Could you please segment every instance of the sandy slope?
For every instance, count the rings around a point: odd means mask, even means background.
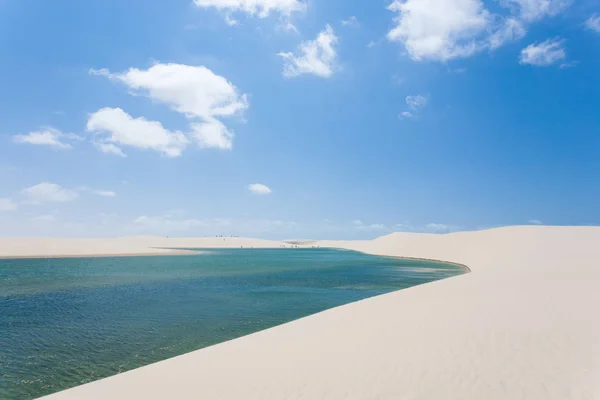
[[[366,242],[320,242],[319,246],[333,246],[380,254],[447,260],[467,264],[473,273],[416,287],[337,308],[275,328],[50,396],[54,400],[83,399],[307,399],[384,399],[397,400],[430,399],[458,400],[535,399],[600,399],[600,241],[600,227],[511,227],[485,231],[444,235],[396,234]]]

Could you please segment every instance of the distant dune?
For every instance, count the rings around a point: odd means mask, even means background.
[[[172,249],[212,248],[268,248],[291,247],[288,243],[256,239],[224,237],[196,238],[173,238],[145,236],[135,237],[100,239],[37,238],[0,238],[0,257],[50,257],[73,256],[149,255],[170,254],[180,254],[181,252]]]
[[[204,349],[47,397],[54,400],[83,399],[311,399],[384,399],[395,400],[434,399],[439,400],[600,399],[600,319],[596,316],[600,298],[600,227],[507,227],[492,230],[441,235],[396,233],[370,241],[320,241],[317,246],[351,249],[374,254],[443,260],[467,265],[472,273],[407,289],[344,306],[229,342]],[[280,247],[285,243],[240,239],[176,239],[145,238],[102,241],[30,239],[0,239],[0,255],[51,254],[150,253],[157,247],[206,247],[227,246]]]

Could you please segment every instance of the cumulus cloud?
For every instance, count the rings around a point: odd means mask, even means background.
[[[563,47],[564,40],[556,38],[554,39],[549,39],[541,43],[535,43],[531,44],[522,50],[520,56],[520,64],[527,64],[535,66],[549,66],[566,58],[566,53]]]
[[[117,117],[127,122],[129,127],[135,126],[138,132],[135,136],[136,147],[149,148],[162,152],[169,156],[178,156],[189,143],[194,142],[203,147],[231,150],[234,134],[220,119],[241,115],[248,106],[247,95],[241,93],[232,83],[203,66],[191,66],[171,63],[169,64],[157,64],[145,70],[132,68],[122,73],[112,73],[105,69],[89,71],[94,75],[104,76],[127,86],[133,94],[145,96],[156,102],[165,104],[191,121],[189,133],[167,131],[159,122],[148,121],[142,118],[133,119],[120,109],[103,109],[107,117],[109,110],[113,110],[111,119]],[[102,152],[124,155],[115,136],[111,140],[100,141],[99,147]],[[152,126],[153,137],[146,139],[144,132]],[[108,132],[121,131],[118,126]],[[130,131],[128,142],[134,142]],[[150,141],[153,145],[145,146]]]
[[[485,8],[482,2],[478,0],[449,0],[445,1],[433,0],[394,0],[388,9],[396,13],[395,21],[396,25],[387,35],[390,41],[399,42],[403,44],[410,57],[416,60],[439,60],[444,61],[458,57],[466,57],[478,51],[480,46],[474,41],[475,37],[485,32],[491,22],[491,15]]]
[[[307,8],[305,3],[297,0],[193,0],[193,3],[200,8],[214,8],[220,11],[229,12],[243,12],[252,16],[256,15],[260,18],[264,18],[268,16],[272,13],[277,13],[283,16],[289,16],[294,13],[303,11]]]
[[[60,203],[73,201],[78,198],[79,194],[75,191],[63,188],[57,184],[44,182],[22,190],[21,193],[25,198],[27,203],[32,204],[38,204],[52,202],[56,202]]]
[[[534,225],[543,225],[543,222],[539,220],[533,219],[531,220],[529,220],[528,223]]]
[[[189,142],[185,134],[178,131],[170,131],[163,127],[161,123],[156,121],[149,121],[143,118],[134,118],[119,108],[104,108],[90,115],[87,123],[86,130],[103,136],[101,140],[101,150],[110,149],[112,154],[119,154],[123,152],[119,146],[128,146],[143,149],[150,149],[160,152],[169,157],[178,157]]]
[[[593,15],[587,20],[586,20],[585,24],[587,28],[592,30],[598,33],[600,33],[600,15]]]
[[[362,220],[353,220],[352,223],[353,225],[358,226],[363,226],[364,224]]]
[[[267,195],[272,193],[272,190],[267,186],[263,184],[257,183],[253,184],[250,184],[247,189],[253,193],[253,194],[262,195]]]
[[[448,61],[452,59],[468,57],[476,53],[487,49],[494,50],[506,42],[522,38],[526,32],[526,25],[545,17],[555,15],[567,7],[571,1],[559,0],[504,0],[499,3],[507,13],[500,9],[495,13],[490,12],[481,0],[394,0],[388,9],[396,14],[394,19],[395,25],[387,34],[388,40],[402,44],[409,56],[414,60]]]
[[[223,117],[231,116],[248,108],[247,95],[240,94],[237,88],[225,78],[216,74],[204,66],[192,66],[170,63],[168,64],[156,64],[146,70],[131,68],[123,73],[112,73],[105,69],[89,71],[92,74],[106,76],[113,80],[123,83],[135,93],[146,96],[155,101],[168,105],[174,110],[191,118],[198,117],[202,118]]]
[[[13,136],[13,140],[15,143],[36,145],[52,147],[53,148],[63,150],[71,149],[73,146],[68,141],[81,140],[81,139],[78,135],[62,133],[61,131],[52,127],[45,127],[40,130],[31,132],[27,134],[22,134]]]
[[[278,54],[284,61],[283,75],[290,78],[305,74],[312,74],[324,78],[328,78],[332,76],[336,70],[337,53],[336,48],[338,41],[333,29],[330,25],[326,25],[326,29],[319,33],[316,39],[302,42],[297,49],[297,54],[290,52],[282,52]]]
[[[17,206],[11,199],[7,198],[0,198],[0,212],[4,212],[13,211],[17,209]]]
[[[200,147],[215,148],[226,150],[230,150],[233,146],[234,133],[229,130],[222,122],[216,119],[208,119],[202,123],[192,124],[192,129],[191,136],[197,143]]]

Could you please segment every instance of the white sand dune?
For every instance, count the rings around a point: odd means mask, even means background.
[[[397,233],[371,241],[349,242],[318,242],[319,246],[353,249],[375,254],[445,260],[468,265],[472,273],[407,289],[344,306],[245,337],[191,353],[46,397],[54,400],[85,399],[328,399],[377,399],[404,400],[427,399],[461,400],[534,399],[544,400],[600,399],[600,227],[508,227],[485,231],[436,235]],[[143,239],[130,239],[137,252],[145,252]],[[114,245],[121,254],[126,248]],[[92,253],[102,250],[99,244]]]

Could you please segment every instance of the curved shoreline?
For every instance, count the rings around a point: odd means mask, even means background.
[[[394,258],[412,261],[423,261],[430,262],[447,264],[456,266],[465,269],[468,273],[472,273],[472,270],[466,265],[460,263],[449,261],[435,259],[423,258],[412,257],[396,256],[391,256],[381,255],[360,251],[359,252],[370,255],[374,255],[382,257]],[[357,249],[353,251],[358,251]],[[434,282],[436,281],[431,281]],[[427,282],[430,283],[432,282]]]
[[[434,260],[452,260],[476,273],[401,290],[332,309],[270,329],[52,395],[46,398],[55,400],[143,398],[147,400],[164,398],[253,400],[264,399],[371,399],[396,400],[400,398],[514,400],[537,399],[553,400],[598,399],[600,394],[597,378],[600,374],[600,322],[589,316],[594,304],[600,304],[600,292],[596,289],[600,278],[600,227],[508,227],[484,231],[437,235],[398,233],[370,241],[350,242],[321,241],[318,246],[340,248],[382,256]]]

